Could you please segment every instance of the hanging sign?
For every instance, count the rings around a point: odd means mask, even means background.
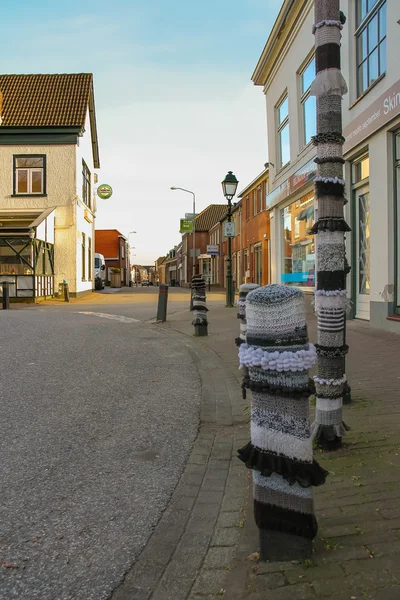
[[[189,233],[193,231],[193,221],[185,219],[180,219],[180,233]]]
[[[113,191],[111,186],[107,184],[103,184],[97,187],[97,194],[99,198],[104,199],[109,199],[112,195]]]
[[[207,254],[213,256],[218,255],[219,250],[219,246],[217,245],[207,245]]]
[[[235,237],[235,223],[233,222],[228,222],[228,221],[224,223],[224,236],[227,237]]]

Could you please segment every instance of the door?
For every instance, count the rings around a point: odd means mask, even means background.
[[[370,320],[370,200],[368,188],[363,187],[356,191],[356,250],[357,254],[356,267],[357,271],[356,276],[356,318]]]

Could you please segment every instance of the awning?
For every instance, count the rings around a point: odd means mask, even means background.
[[[55,211],[55,208],[50,208],[38,210],[24,209],[4,209],[0,210],[0,233],[8,232],[9,233],[20,233],[24,232],[27,233],[32,229],[36,229],[48,217]]]
[[[297,220],[301,221],[302,220],[307,220],[311,217],[314,217],[314,206],[311,206],[301,211],[299,215],[297,216]]]

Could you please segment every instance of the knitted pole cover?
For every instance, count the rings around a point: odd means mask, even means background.
[[[192,322],[194,326],[204,325],[208,324],[207,318],[207,314],[208,310],[206,304],[206,286],[205,281],[201,275],[195,275],[192,279],[191,285],[192,289],[193,307],[194,318]]]
[[[239,457],[248,467],[253,469],[253,488],[255,521],[260,530],[279,531],[310,539],[316,535],[317,525],[314,514],[311,486],[323,484],[327,474],[313,458],[312,445],[310,436],[308,399],[313,387],[307,371],[316,360],[316,349],[308,341],[303,292],[289,286],[273,284],[249,292],[246,301],[247,341],[239,346],[239,359],[241,366],[247,367],[248,373],[245,377],[245,384],[252,392],[251,421],[251,442],[239,451]]]
[[[312,434],[321,448],[331,450],[340,447],[344,425],[342,421],[343,387],[346,381],[345,370],[345,358],[348,348],[345,344],[345,315],[348,305],[345,281],[345,251],[344,234],[351,230],[344,219],[344,195],[345,183],[343,179],[343,146],[341,105],[343,95],[347,93],[347,87],[340,70],[340,42],[344,19],[339,9],[339,0],[315,0],[315,24],[313,28],[316,50],[316,77],[311,87],[311,94],[316,96],[317,116],[317,135],[312,139],[317,148],[318,173],[315,182],[315,192],[319,218],[311,230],[316,236],[316,276],[315,309],[318,321],[317,374],[315,378],[316,396],[316,415],[312,430]]]
[[[258,284],[250,283],[244,283],[239,288],[239,298],[237,303],[238,307],[238,312],[237,316],[240,321],[240,332],[239,336],[235,341],[238,346],[242,343],[246,341],[246,333],[247,329],[246,320],[245,306],[247,294],[251,291],[259,287]]]

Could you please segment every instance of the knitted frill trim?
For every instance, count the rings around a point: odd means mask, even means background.
[[[310,234],[317,234],[322,231],[332,231],[330,232],[338,231],[347,232],[351,231],[351,229],[344,219],[340,217],[341,218],[334,218],[332,217],[328,218],[318,219],[310,230]]]
[[[244,400],[246,397],[246,389],[259,393],[266,393],[279,396],[288,396],[300,398],[308,397],[313,394],[315,394],[315,385],[313,380],[309,379],[306,387],[287,387],[279,385],[270,384],[266,382],[255,382],[251,380],[249,375],[244,375],[242,383],[242,396]]]
[[[345,433],[351,429],[351,428],[342,421],[340,424],[334,425],[322,425],[315,422],[311,425],[311,436],[316,442],[319,447],[324,450],[334,450],[340,448],[342,438]]]
[[[345,345],[338,347],[332,347],[315,344],[317,355],[325,357],[334,358],[340,358],[345,356],[348,352],[349,346],[345,344]]]
[[[205,315],[201,317],[197,317],[192,321],[192,325],[196,326],[203,325],[208,325],[208,322],[206,317]]]
[[[238,345],[238,348],[241,344],[245,343],[245,340],[241,339],[243,338],[238,337],[236,338],[235,339],[235,343],[237,347]]]
[[[270,504],[264,504],[254,499],[254,516],[256,524],[260,530],[276,531],[283,532],[309,539],[313,539],[316,535],[318,530],[318,525],[314,514],[309,514],[299,513]]]
[[[341,22],[341,21],[325,19],[313,25],[312,29],[312,33],[315,34],[316,30],[324,26],[335,26],[342,30],[343,26]]]
[[[345,139],[341,132],[330,132],[326,133],[320,133],[316,135],[311,137],[311,139],[314,145],[325,144],[344,144]]]
[[[263,476],[267,477],[274,473],[278,473],[291,485],[298,483],[301,487],[306,488],[312,486],[318,486],[324,483],[328,473],[314,460],[310,463],[301,461],[293,460],[285,456],[263,451],[250,442],[245,446],[238,450],[238,456],[246,465],[249,468],[257,470]]]
[[[310,92],[311,96],[321,97],[322,96],[336,95],[343,96],[347,94],[348,90],[346,82],[340,70],[336,68],[331,68],[319,72],[311,85]]]

